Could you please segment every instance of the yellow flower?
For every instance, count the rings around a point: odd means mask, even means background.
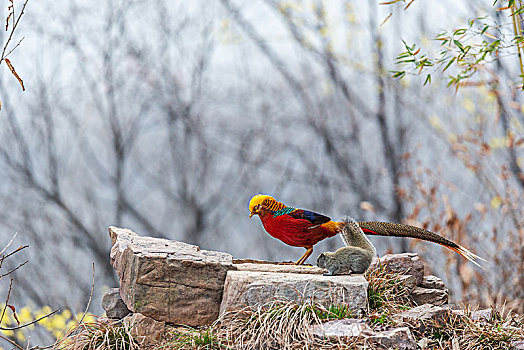
[[[15,334],[15,338],[20,342],[24,342],[26,339],[26,337],[23,331],[16,331]]]
[[[65,310],[60,314],[66,319],[70,319],[72,316],[72,312],[71,314],[70,310],[67,309]]]
[[[437,130],[441,130],[442,128],[441,122],[440,118],[436,115],[432,115],[429,119],[430,124],[433,128]]]
[[[18,317],[21,323],[21,324],[25,324],[31,322],[33,319],[32,313],[30,307],[28,306],[24,306],[24,307],[20,309],[18,313]]]
[[[494,209],[498,209],[501,206],[502,202],[499,196],[494,196],[496,197],[493,197],[490,203],[491,205]]]
[[[14,331],[10,330],[3,330],[1,331],[0,332],[1,333],[5,336],[8,337],[13,337],[14,333]]]
[[[476,107],[474,103],[470,97],[463,99],[462,103],[463,107],[469,112],[472,113],[475,111]]]
[[[507,143],[507,138],[505,137],[494,137],[489,140],[489,147],[493,149],[502,148],[506,147]]]

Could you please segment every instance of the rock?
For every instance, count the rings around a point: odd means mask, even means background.
[[[430,304],[425,304],[416,307],[412,309],[404,311],[393,316],[392,319],[398,321],[406,322],[421,321],[423,322],[428,321],[436,321],[441,320],[448,314],[449,310],[441,307]]]
[[[422,281],[419,285],[419,287],[430,289],[438,289],[443,290],[447,289],[443,281],[439,278],[433,275],[426,275],[428,276],[423,276],[423,280]]]
[[[524,339],[519,339],[521,340],[512,341],[510,344],[510,349],[513,350],[524,350]]]
[[[399,277],[402,282],[402,284],[406,286],[411,293],[416,286],[416,280],[415,276],[411,275],[401,275]]]
[[[473,320],[477,320],[488,321],[491,319],[492,315],[492,309],[480,309],[482,310],[471,311],[469,315],[469,317]],[[466,314],[465,310],[452,310],[453,314],[462,316],[466,315]]]
[[[111,262],[116,271],[120,281],[120,294],[127,307],[133,312],[152,317],[156,320],[193,326],[203,325],[212,323],[218,317],[224,282],[228,270],[232,268],[232,256],[225,253],[202,250],[197,246],[170,240],[139,236],[131,231],[110,226],[109,231],[111,238],[114,243],[111,252]]]
[[[403,253],[401,254],[388,254],[380,258],[379,261],[375,261],[371,264],[370,269],[376,268],[379,263],[386,264],[387,271],[395,273],[399,273],[405,275],[413,275],[416,280],[416,285],[422,284],[424,273],[424,266],[416,253]]]
[[[276,273],[252,271],[231,271],[227,272],[220,312],[221,316],[227,311],[237,310],[246,306],[254,307],[279,298],[294,300],[311,300],[326,307],[332,304],[343,303],[347,305],[351,311],[357,312],[367,308],[367,289],[368,283],[362,275],[325,276],[316,274],[304,274]]]
[[[108,318],[119,319],[123,318],[130,313],[129,309],[127,307],[120,296],[118,288],[112,288],[107,290],[106,290],[102,298],[102,306],[105,311]]]
[[[155,343],[161,341],[164,335],[165,331],[165,322],[157,321],[151,318],[139,313],[135,313],[124,317],[123,321],[130,327],[131,333],[135,338],[139,344],[150,344]]]
[[[448,289],[430,289],[418,287],[415,287],[411,294],[412,300],[418,305],[428,304],[439,305],[448,304]]]
[[[408,327],[402,327],[384,331],[375,333],[368,338],[368,340],[379,348],[387,349],[410,350],[417,350],[417,344],[411,332]]]
[[[371,328],[366,324],[364,319],[344,319],[340,320],[329,321],[318,325],[311,326],[311,333],[315,336],[322,338],[356,337],[362,336],[365,334],[371,334],[372,332]]]

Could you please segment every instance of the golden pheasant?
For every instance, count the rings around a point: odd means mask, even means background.
[[[332,221],[329,217],[311,211],[289,207],[267,195],[258,194],[253,197],[249,203],[250,217],[258,215],[266,231],[272,236],[291,246],[303,247],[307,250],[302,257],[296,262],[297,266],[303,264],[313,251],[313,246],[323,239],[334,236],[342,230],[344,223]],[[456,252],[466,259],[479,266],[475,259],[485,260],[474,254],[467,249],[430,231],[418,227],[402,224],[383,222],[357,222],[361,229],[367,234],[383,236],[408,237],[415,238],[440,244]]]

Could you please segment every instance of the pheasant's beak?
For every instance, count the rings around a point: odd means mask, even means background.
[[[255,212],[251,212],[249,216],[250,219],[252,216],[258,214]]]

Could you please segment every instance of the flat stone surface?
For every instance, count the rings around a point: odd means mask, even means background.
[[[417,287],[415,287],[411,293],[411,296],[413,300],[417,305],[430,304],[436,305],[440,306],[448,303],[448,289],[432,289]]]
[[[404,311],[393,316],[393,319],[397,320],[410,322],[411,321],[421,321],[423,322],[433,320],[431,321],[435,321],[440,319],[446,316],[449,310],[441,307],[430,304],[425,304],[416,307],[412,309]]]
[[[315,336],[322,338],[356,337],[362,336],[366,334],[372,334],[372,329],[365,322],[365,320],[361,319],[344,319],[340,320],[329,321],[319,325],[315,325],[311,327],[311,333]]]
[[[375,333],[367,339],[376,346],[381,349],[413,350],[417,350],[417,344],[411,332],[408,327],[402,327],[389,330]]]
[[[212,323],[218,316],[225,277],[228,270],[232,268],[232,256],[226,253],[202,250],[197,246],[170,240],[148,237],[142,237],[129,230],[113,227],[109,227],[109,231],[113,244],[111,251],[111,262],[116,271],[120,281],[120,294],[127,307],[133,312],[140,313],[154,318],[155,320],[197,326]]]
[[[119,292],[119,288],[111,288],[104,292],[102,299],[102,307],[106,312],[106,317],[116,319],[121,319],[130,313],[130,311],[125,304],[120,296]]]
[[[233,260],[233,269],[240,271],[246,271],[269,272],[284,273],[307,274],[324,274],[325,270],[316,266],[306,265],[300,265],[280,264],[263,261],[254,261],[254,259],[252,263],[237,263]]]
[[[326,307],[335,303],[345,303],[354,313],[367,308],[367,289],[368,283],[362,275],[325,276],[316,274],[303,274],[248,271],[239,271],[229,270],[226,277],[223,297],[219,313],[223,315],[226,311],[237,310],[247,306],[254,307],[278,299],[303,300],[311,300]]]
[[[389,254],[385,255],[378,260],[380,261],[375,261],[371,264],[370,269],[376,268],[378,263],[385,264],[387,271],[395,273],[399,273],[405,275],[413,275],[416,280],[416,285],[422,284],[424,273],[424,266],[422,262],[419,258],[418,254],[414,253],[403,253],[401,254]]]

